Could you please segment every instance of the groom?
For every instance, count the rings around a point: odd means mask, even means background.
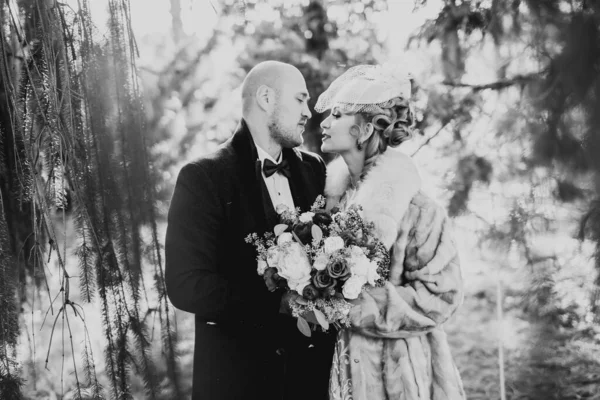
[[[257,65],[247,75],[242,85],[243,117],[233,136],[216,151],[184,166],[178,177],[169,211],[166,238],[166,280],[168,296],[175,307],[195,314],[195,346],[193,380],[193,400],[260,399],[266,400],[327,399],[329,372],[333,351],[334,334],[314,332],[311,338],[305,337],[298,331],[294,317],[279,313],[283,301],[281,291],[270,292],[257,272],[256,251],[243,240],[250,233],[262,233],[272,229],[279,219],[274,207],[280,204],[308,210],[317,196],[323,192],[325,180],[325,167],[322,158],[295,148],[303,143],[302,134],[307,121],[311,116],[307,103],[309,97],[305,81],[299,70],[288,64],[268,60]]]

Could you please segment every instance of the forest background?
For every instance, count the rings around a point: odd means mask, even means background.
[[[178,172],[185,163],[212,150],[230,136],[241,115],[240,84],[252,65],[271,58],[291,63],[303,71],[313,104],[331,81],[353,65],[392,62],[413,72],[413,100],[418,117],[417,136],[400,150],[414,156],[436,196],[454,220],[466,291],[465,304],[445,326],[469,399],[600,399],[600,116],[600,3],[582,0],[365,0],[349,2],[338,0],[2,0],[0,10],[0,399],[186,398],[191,388],[193,345],[193,316],[173,309],[165,295],[163,242],[170,198]],[[319,153],[321,115],[314,112],[305,132],[305,148]]]

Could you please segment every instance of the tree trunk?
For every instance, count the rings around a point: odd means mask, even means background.
[[[181,0],[170,0],[171,7],[170,9],[172,24],[172,32],[173,38],[176,44],[180,43],[184,36],[183,24],[181,16],[182,12],[181,5]]]

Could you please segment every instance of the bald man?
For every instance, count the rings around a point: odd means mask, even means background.
[[[256,250],[243,240],[249,233],[270,231],[279,220],[275,208],[280,204],[308,210],[318,195],[323,192],[325,180],[325,165],[321,157],[295,148],[302,144],[304,127],[311,114],[307,104],[309,97],[305,81],[298,69],[288,64],[272,61],[257,64],[248,74],[242,85],[243,117],[233,136],[216,151],[184,166],[178,177],[169,212],[166,239],[166,279],[168,296],[175,307],[195,314],[196,327],[192,399],[209,399],[230,400],[249,399],[274,400],[327,399],[329,372],[333,352],[334,334],[315,333],[310,339],[305,337],[297,330],[295,318],[279,312],[281,304],[285,304],[281,291],[270,292],[257,272]]]

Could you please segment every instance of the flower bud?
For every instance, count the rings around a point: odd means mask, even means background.
[[[302,292],[302,296],[307,300],[311,301],[316,299],[319,295],[319,292],[315,286],[311,284],[310,284],[306,286],[305,286]]]

